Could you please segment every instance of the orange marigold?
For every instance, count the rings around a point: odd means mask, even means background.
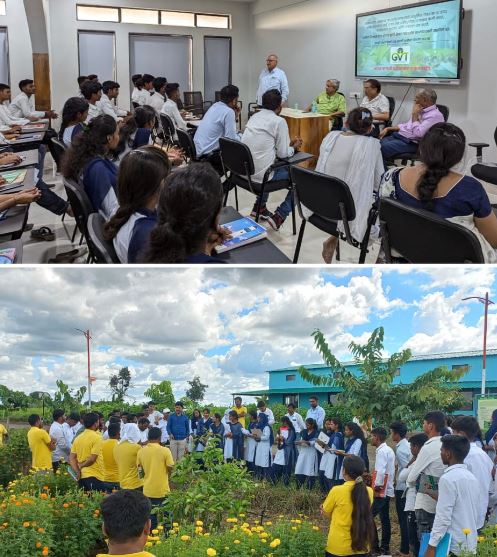
[[[25,521],[24,523],[23,521],[23,527],[27,528],[28,527],[30,526],[30,522],[29,521]]]

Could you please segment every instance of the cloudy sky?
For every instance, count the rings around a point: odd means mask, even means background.
[[[267,370],[294,365],[321,362],[309,336],[316,327],[325,332],[335,355],[344,360],[350,360],[347,347],[351,340],[365,340],[375,327],[384,325],[386,333],[386,351],[391,352],[408,346],[416,354],[481,349],[482,307],[478,302],[464,302],[460,299],[472,295],[483,295],[488,290],[497,299],[495,270],[487,267],[414,269],[408,266],[394,269],[342,269],[326,271],[321,268],[267,269],[195,269],[65,268],[3,269],[0,278],[2,301],[0,312],[0,384],[29,393],[36,390],[53,392],[58,378],[75,388],[86,383],[86,361],[85,338],[73,328],[92,330],[92,372],[97,378],[94,388],[95,398],[109,397],[108,378],[125,364],[131,367],[134,387],[129,393],[137,400],[143,400],[143,392],[151,383],[167,379],[172,381],[176,396],[182,396],[188,386],[186,382],[196,374],[209,386],[206,401],[222,404],[230,401],[230,393],[267,387]],[[489,317],[489,347],[497,348],[497,305]]]

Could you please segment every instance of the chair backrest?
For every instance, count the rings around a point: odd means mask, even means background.
[[[462,226],[448,221],[431,212],[414,208],[392,199],[382,199],[380,205],[380,218],[384,250],[388,262],[392,248],[410,263],[429,264],[470,263],[484,263],[484,259],[481,246],[475,234]]]
[[[120,263],[116,253],[112,242],[105,239],[103,232],[105,220],[99,213],[93,213],[89,215],[87,226],[89,237],[88,247],[94,262],[100,264],[109,264]]]
[[[221,91],[215,91],[215,102],[220,102],[221,98]]]
[[[161,125],[166,138],[170,143],[173,143],[176,130],[174,123],[170,116],[165,114],[161,113],[160,118]]]
[[[51,140],[53,146],[52,153],[58,170],[60,170],[62,160],[65,154],[67,149],[64,143],[63,143],[55,137],[52,137]]]
[[[219,142],[220,144],[221,156],[225,169],[230,171],[237,175],[245,177],[252,176],[255,172],[254,164],[252,155],[248,146],[238,141],[236,141],[226,138],[220,138]]]
[[[388,96],[387,98],[389,102],[389,114],[390,114],[388,123],[389,122],[392,122],[393,117],[395,113],[396,103],[395,98],[393,97]]]
[[[296,191],[298,202],[303,205],[315,214],[326,219],[336,221],[343,220],[343,215],[340,208],[340,203],[345,209],[346,216],[348,221],[355,219],[356,213],[353,197],[347,184],[343,181],[337,178],[311,170],[299,167],[291,166],[291,177]]]
[[[492,184],[497,185],[497,167],[484,164],[476,164],[471,167],[471,172],[474,177],[478,179]]]
[[[132,107],[135,109],[139,107],[140,106],[139,103],[135,102],[132,101]]]
[[[181,129],[177,129],[178,141],[180,147],[183,151],[188,159],[192,161],[197,160],[197,155],[195,145],[192,136],[187,132]]]
[[[66,192],[72,211],[73,211],[78,228],[88,242],[88,231],[87,224],[89,215],[95,212],[91,202],[82,186],[70,179],[63,178],[63,181]]]
[[[444,121],[447,122],[449,118],[450,111],[448,107],[444,105],[437,105],[438,110],[441,112],[444,118]]]
[[[494,139],[496,146],[497,144],[497,129],[496,127],[494,134]]]

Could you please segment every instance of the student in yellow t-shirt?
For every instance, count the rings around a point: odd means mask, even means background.
[[[330,516],[331,520],[326,551],[326,557],[345,557],[368,554],[372,545],[375,534],[375,527],[371,509],[373,498],[373,490],[364,483],[363,476],[365,469],[364,461],[360,457],[353,455],[348,455],[343,462],[343,472],[345,483],[339,486],[335,486],[329,493],[321,508],[323,513]]]
[[[101,505],[104,535],[108,538],[108,555],[118,555],[122,557],[155,557],[150,553],[143,550],[151,530],[151,522],[150,518],[151,506],[149,499],[139,492],[132,490],[118,491],[102,500]],[[96,557],[106,557],[103,553]]]
[[[245,416],[246,416],[248,412],[246,407],[242,405],[242,398],[238,396],[234,399],[235,404],[236,405],[232,407],[232,411],[233,410],[237,413],[239,422],[242,426],[244,429],[245,427]]]
[[[32,468],[39,471],[46,470],[52,470],[52,462],[51,453],[55,447],[55,441],[51,439],[47,431],[42,428],[42,424],[40,416],[36,414],[31,414],[28,419],[28,422],[31,427],[27,434],[28,442],[32,455]]]
[[[121,433],[121,438],[118,445],[114,446],[114,458],[118,465],[119,479],[119,484],[121,489],[141,489],[143,485],[143,480],[138,476],[137,458],[137,454],[141,447],[139,443],[141,438],[141,432],[136,423],[128,423],[123,426]]]
[[[120,423],[113,423],[111,422],[108,427],[107,432],[109,438],[102,443],[102,453],[104,468],[104,481],[107,493],[110,493],[115,490],[119,490],[119,472],[117,463],[114,456],[114,449],[118,444],[120,437]]]
[[[2,446],[4,441],[4,437],[6,440],[8,437],[8,431],[4,425],[2,424],[0,424],[0,446]]]
[[[84,415],[83,421],[85,430],[75,438],[70,451],[69,462],[79,481],[79,486],[86,491],[105,491],[105,487],[103,482],[104,476],[104,469],[102,453],[102,437],[97,430],[99,426],[99,415],[96,413],[89,413]]]
[[[148,445],[142,448],[137,455],[137,465],[142,468],[144,475],[144,481],[143,492],[150,500],[152,506],[161,506],[165,498],[170,491],[169,482],[169,477],[173,469],[174,463],[173,457],[169,448],[160,446],[161,436],[161,429],[156,427],[149,430],[148,439]],[[157,515],[153,514],[151,517],[153,530],[157,527]]]

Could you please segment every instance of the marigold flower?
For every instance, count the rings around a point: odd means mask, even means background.
[[[185,542],[190,540],[191,539],[190,536],[186,535],[182,535],[180,539],[182,540],[180,541],[185,541]]]
[[[64,503],[63,506],[63,508],[68,508],[69,506],[69,504],[68,503]]]
[[[237,545],[241,543],[240,540],[236,539],[233,543]]]
[[[177,522],[173,522],[172,526],[175,528],[179,527],[179,524]]]
[[[467,537],[470,533],[471,535],[471,529],[467,528],[464,528],[462,531]]]
[[[321,529],[317,526],[312,526],[312,528],[314,531],[318,531]]]
[[[23,521],[23,527],[27,528],[28,527],[30,526],[30,522],[29,521],[25,521],[24,523]]]
[[[37,533],[45,533],[45,529],[40,527],[37,531],[39,532]]]
[[[210,557],[215,557],[217,555],[217,551],[213,548],[208,548],[206,552],[206,554]]]
[[[274,548],[278,547],[281,543],[280,539],[276,538],[270,543],[270,547],[273,548]]]
[[[145,543],[145,547],[151,547],[153,546],[152,542],[148,541]]]
[[[40,544],[42,543],[38,541],[37,543],[36,541],[36,548],[40,548],[42,544]]]
[[[158,529],[153,529],[151,533],[155,535],[157,535],[159,533]]]
[[[203,521],[199,520],[197,520],[195,524],[197,525],[195,526],[203,526]]]
[[[49,553],[49,548],[46,546],[45,546],[42,551],[42,555],[45,556],[47,556]]]

